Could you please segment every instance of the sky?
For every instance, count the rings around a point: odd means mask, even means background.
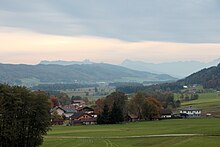
[[[210,61],[220,57],[220,0],[136,0],[61,0],[0,0],[0,63],[17,63],[36,64],[43,60],[57,60],[78,61],[88,59],[97,62],[104,62],[108,63],[119,64],[126,59],[157,63],[163,62],[196,60],[204,62]]]

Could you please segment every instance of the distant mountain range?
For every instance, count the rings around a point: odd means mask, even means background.
[[[202,69],[205,68],[212,66],[216,66],[220,61],[220,58],[217,59],[207,63],[205,63],[197,61],[186,61],[172,62],[153,64],[155,63],[148,63],[141,61],[137,61],[127,60],[123,61],[120,65],[124,67],[129,68],[135,70],[142,71],[146,71],[159,74],[166,74],[179,78],[183,78],[189,76],[189,75]]]
[[[220,58],[217,59],[207,63],[196,61],[185,61],[169,62],[154,64],[156,63],[148,63],[141,61],[125,60],[118,66],[122,66],[131,69],[139,71],[144,71],[152,73],[161,74],[167,74],[177,78],[184,78],[192,74],[193,73],[198,71],[204,68],[215,66],[220,62]],[[87,64],[91,64],[96,63],[87,59],[83,61],[65,61],[61,60],[53,61],[49,61],[45,60],[40,62],[39,64],[45,65],[49,65],[53,64],[58,65],[72,65],[79,64],[77,65]]]
[[[21,64],[17,65],[13,64],[0,64],[0,83],[21,84],[27,86],[31,86],[36,85],[42,83],[73,83],[77,82],[86,83],[98,82],[102,81],[109,82],[120,81],[124,82],[131,81],[137,82],[150,81],[164,81],[177,80],[169,75],[163,74],[155,74],[147,72],[142,71],[138,71],[115,65],[100,63],[92,63],[90,64],[77,64],[69,65],[63,66],[65,65],[50,64],[46,65],[42,64],[34,65],[27,65]],[[42,63],[48,63],[47,61]]]
[[[85,64],[92,64],[95,62],[92,62],[88,59],[86,59],[82,61],[66,61],[60,60],[52,61],[44,60],[39,63],[39,64],[48,65],[52,64],[61,65],[67,65],[80,64],[78,65]]]

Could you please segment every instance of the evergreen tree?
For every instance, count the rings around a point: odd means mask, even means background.
[[[112,109],[112,111],[110,113],[110,120],[111,122],[109,123],[116,124],[124,121],[123,113],[121,109],[117,106],[115,102],[114,103]]]
[[[101,115],[98,116],[97,121],[98,124],[109,124],[110,122],[109,109],[108,105],[105,104],[103,109],[103,113],[102,111]]]

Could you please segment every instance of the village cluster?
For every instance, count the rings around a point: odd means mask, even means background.
[[[77,125],[86,124],[84,125],[92,124],[96,124],[97,120],[97,116],[94,112],[94,109],[90,107],[87,106],[84,100],[73,100],[71,105],[63,106],[57,106],[50,110],[52,116],[56,116],[57,115],[62,117],[62,119],[57,119],[60,117],[52,117],[51,122],[52,120],[52,124],[56,124],[60,125],[62,124],[73,125]]]
[[[86,105],[85,101],[83,100],[73,100],[71,105],[63,106],[57,106],[53,108],[50,110],[52,118],[51,120],[53,125],[82,125],[97,124],[97,115],[94,111],[94,109]],[[196,118],[201,117],[202,114],[201,109],[192,107],[193,106],[189,106],[189,107],[178,109],[178,113],[175,113],[173,112],[169,109],[162,109],[160,113],[160,118],[156,118],[158,119],[162,119],[181,118]],[[135,121],[139,121],[138,117],[134,115],[129,115],[129,121],[133,122]],[[55,117],[55,116],[59,116],[63,119],[59,119],[59,117]]]

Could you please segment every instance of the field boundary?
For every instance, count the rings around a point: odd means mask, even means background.
[[[137,138],[149,138],[164,137],[183,137],[198,136],[220,136],[220,134],[158,134],[154,135],[149,135],[133,136],[117,136],[101,137],[90,137],[68,136],[45,136],[45,138],[54,139],[122,139]]]

